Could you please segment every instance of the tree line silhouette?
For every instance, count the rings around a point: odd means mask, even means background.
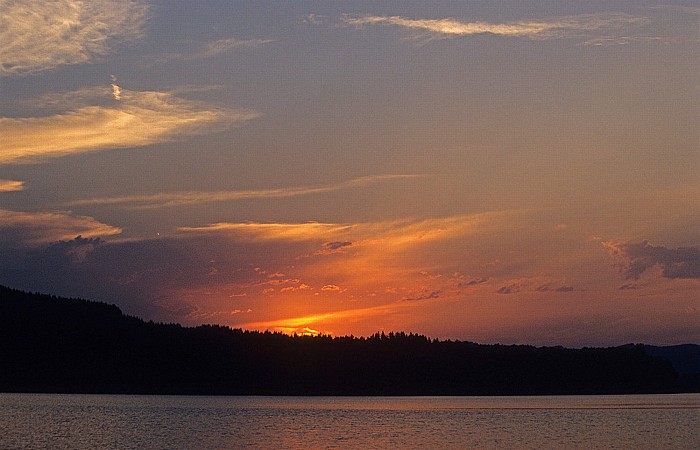
[[[148,322],[123,314],[115,305],[23,292],[0,286],[0,391],[7,392],[276,395],[522,395],[693,392],[700,392],[700,378],[695,374],[679,374],[667,360],[649,355],[641,345],[575,349],[518,345],[483,345],[467,342],[433,339],[410,333],[378,333],[368,337],[290,336],[279,333],[248,331],[213,325],[186,327],[180,325]]]

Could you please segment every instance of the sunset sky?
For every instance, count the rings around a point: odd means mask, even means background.
[[[381,331],[402,331],[486,343],[589,345],[700,343],[700,7],[693,1],[483,1],[479,2],[375,1],[57,1],[0,0],[0,283],[14,288],[115,303],[126,313],[152,320],[194,325],[213,323],[249,329],[359,336]]]

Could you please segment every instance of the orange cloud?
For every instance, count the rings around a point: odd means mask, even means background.
[[[24,190],[24,182],[20,181],[4,180],[0,179],[0,192],[8,192],[19,191]]]
[[[314,293],[331,294],[340,301],[352,301],[357,306],[369,306],[379,301],[407,299],[445,301],[463,293],[482,289],[486,281],[481,270],[462,280],[453,279],[454,268],[473,258],[468,255],[460,255],[457,264],[453,256],[441,259],[436,256],[435,245],[441,246],[480,234],[491,235],[513,223],[512,211],[436,218],[348,224],[324,223],[269,224],[251,223],[221,223],[200,227],[181,229],[183,239],[192,234],[208,237],[218,236],[231,242],[270,246],[284,241],[287,256],[278,260],[274,266],[256,269],[257,279],[236,283],[235,289],[249,290],[250,295],[260,295],[259,285],[267,290],[263,293],[269,296],[284,294],[287,307],[303,307],[295,313],[307,310],[309,298],[295,284],[291,284],[286,280],[303,280],[305,285],[317,287]],[[267,273],[277,272],[286,273],[285,277],[269,279]],[[346,248],[353,251],[328,253],[324,250]],[[278,291],[269,290],[274,286]],[[290,303],[291,293],[294,301]]]
[[[239,223],[223,222],[197,227],[180,227],[180,231],[206,234],[214,232],[229,233],[239,239],[250,241],[262,241],[273,240],[296,241],[350,242],[354,245],[369,246],[381,241],[384,245],[401,246],[428,242],[487,231],[493,232],[495,227],[503,225],[512,213],[507,211],[424,219],[408,219],[391,221],[345,224],[311,222],[305,223]]]
[[[343,290],[339,287],[339,286],[331,284],[327,284],[329,285],[325,285],[320,289],[323,291],[332,291],[339,292]]]
[[[179,231],[203,233],[206,234],[213,232],[226,232],[242,239],[251,241],[280,240],[300,241],[311,240],[324,239],[324,237],[331,237],[346,233],[353,229],[353,225],[344,225],[313,222],[292,224],[278,223],[232,223],[224,222],[198,227],[180,227]]]
[[[560,244],[572,238],[554,230],[558,211],[539,210],[513,210],[432,218],[421,218],[359,223],[222,223],[182,230],[179,239],[216,240],[254,255],[265,254],[265,260],[254,260],[247,271],[235,273],[239,281],[226,280],[220,287],[222,294],[209,300],[214,305],[227,304],[230,292],[248,292],[245,304],[236,304],[240,308],[255,305],[255,316],[229,318],[225,323],[231,326],[289,332],[307,327],[322,332],[365,334],[384,328],[420,331],[425,324],[442,328],[435,316],[443,313],[451,328],[458,326],[456,317],[476,323],[471,314],[477,312],[485,317],[494,304],[508,303],[508,307],[523,312],[534,305],[554,312],[564,300],[573,307],[583,291],[600,293],[601,272],[606,272],[605,255],[599,244],[589,242],[585,233],[580,234],[582,253],[562,256]],[[605,266],[580,276],[580,261],[590,257],[591,265],[601,260]],[[285,279],[299,280],[315,289],[305,291],[294,289],[298,284],[282,284]],[[521,231],[533,225],[539,231],[523,236]],[[199,299],[193,289],[186,298]],[[267,278],[278,272],[284,276]],[[260,295],[264,288],[275,288]]]
[[[284,293],[286,292],[290,292],[307,290],[311,290],[314,289],[310,286],[302,283],[298,286],[288,286],[281,289],[280,292]]]

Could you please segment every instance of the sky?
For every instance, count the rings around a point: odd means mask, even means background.
[[[126,313],[150,320],[195,325],[206,323],[287,333],[367,336],[378,331],[416,332],[434,338],[510,344],[597,346],[640,342],[652,344],[700,343],[700,7],[689,1],[366,1],[218,1],[184,2],[133,0],[54,1],[0,0],[0,284],[24,290],[114,303]]]

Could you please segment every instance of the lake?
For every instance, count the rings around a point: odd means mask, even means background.
[[[700,394],[603,396],[481,397],[228,397],[32,394],[0,394],[0,448],[242,448],[480,448],[644,448],[700,449]]]

